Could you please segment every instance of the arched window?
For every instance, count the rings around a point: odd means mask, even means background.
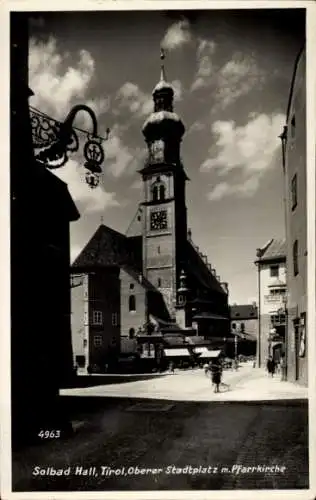
[[[152,197],[153,201],[158,201],[159,199],[159,188],[158,190],[159,186],[158,185],[154,185],[152,191]]]
[[[165,200],[165,192],[166,190],[164,184],[160,184],[159,189],[159,200],[161,201]]]
[[[136,311],[136,302],[135,295],[130,295],[129,298],[129,311],[131,312]]]
[[[166,198],[166,187],[164,183],[159,180],[158,180],[153,184],[152,189],[152,200],[155,201],[164,201]]]
[[[232,330],[235,330],[236,328],[236,323],[232,323]]]
[[[245,325],[243,322],[240,324],[241,332],[243,332],[245,331]]]
[[[129,333],[129,339],[133,339],[135,336],[135,330],[134,328],[130,328]]]

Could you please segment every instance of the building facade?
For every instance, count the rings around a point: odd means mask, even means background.
[[[77,275],[80,284],[73,287],[72,313],[73,341],[75,356],[74,361],[82,366],[93,365],[97,367],[107,364],[106,360],[121,352],[121,342],[126,347],[125,339],[142,338],[148,347],[147,356],[155,354],[152,342],[154,337],[159,340],[160,336],[171,332],[180,336],[191,335],[223,339],[229,330],[228,285],[222,282],[214,269],[192,241],[192,232],[187,228],[186,185],[188,178],[180,157],[180,146],[185,128],[180,118],[173,110],[174,88],[166,81],[163,65],[160,80],[153,90],[153,111],[144,123],[142,131],[148,148],[147,160],[139,171],[143,185],[143,199],[125,234],[120,233],[102,224],[72,265],[73,281]]]
[[[307,219],[306,196],[306,56],[304,47],[299,54],[296,61],[289,98],[286,127],[282,136],[285,195],[285,202],[287,273],[287,312],[288,316],[286,337],[287,341],[287,379],[304,385],[308,384],[308,367],[307,358],[308,354],[307,329]]]
[[[257,303],[249,304],[240,305],[234,304],[230,306],[230,336],[227,340],[230,345],[226,352],[230,354],[230,357],[237,357],[238,355],[255,356],[258,336],[258,312]]]
[[[278,360],[281,354],[285,352],[286,303],[287,283],[286,258],[286,244],[284,240],[271,239],[265,246],[257,250],[257,259],[255,262],[257,266],[258,276],[259,321],[258,326],[257,359],[258,366],[265,366],[268,356],[272,355]]]

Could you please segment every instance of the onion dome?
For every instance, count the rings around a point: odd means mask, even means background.
[[[173,110],[174,91],[172,86],[166,79],[164,64],[165,54],[162,49],[160,57],[161,61],[161,67],[160,80],[154,88],[152,93],[154,102],[154,112],[148,117],[143,126],[142,130],[147,142],[150,142],[161,139],[166,141],[170,138],[181,140],[185,130],[184,126],[180,118]]]

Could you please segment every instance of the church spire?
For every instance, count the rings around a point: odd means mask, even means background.
[[[160,82],[165,82],[166,80],[165,70],[164,61],[166,56],[165,51],[162,47],[160,50],[161,69],[160,78]]]
[[[160,54],[160,79],[153,90],[154,110],[146,120],[143,126],[142,130],[149,149],[149,154],[146,163],[151,164],[162,164],[166,163],[176,165],[181,164],[180,155],[180,145],[185,128],[180,118],[173,110],[174,91],[172,85],[166,81],[165,62],[166,53],[161,47]]]
[[[168,111],[173,112],[173,101],[174,93],[172,85],[166,81],[165,66],[164,62],[166,55],[165,50],[161,47],[160,52],[161,67],[160,76],[160,80],[153,90],[154,108],[155,112],[160,111]]]

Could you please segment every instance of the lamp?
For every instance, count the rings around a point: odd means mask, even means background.
[[[98,136],[98,129],[96,117],[92,109],[85,105],[78,104],[71,109],[63,123],[57,121],[34,108],[30,108],[30,114],[33,144],[35,160],[39,163],[50,169],[56,169],[64,166],[67,162],[69,153],[78,151],[79,147],[79,141],[76,129],[87,134],[87,141],[84,147],[84,153],[85,161],[84,166],[87,170],[85,177],[86,181],[90,188],[96,188],[99,184],[99,179],[102,172],[101,165],[104,160],[104,151],[102,145],[103,140],[107,140],[110,132],[109,128],[106,131],[106,138],[104,139]],[[73,123],[79,111],[85,111],[90,115],[92,123],[92,133],[73,127]]]

